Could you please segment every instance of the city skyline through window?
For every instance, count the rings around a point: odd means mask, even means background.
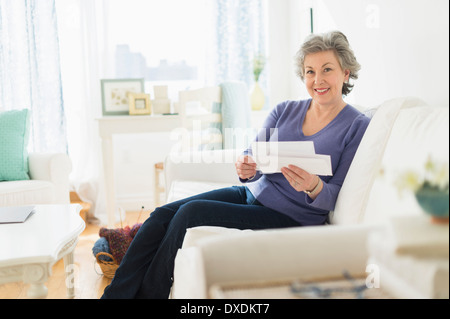
[[[107,21],[108,29],[108,42],[110,50],[113,54],[110,58],[114,61],[113,66],[115,70],[113,75],[118,78],[143,78],[148,82],[156,83],[169,81],[173,82],[188,81],[202,85],[206,84],[205,74],[206,70],[207,48],[210,43],[211,20],[212,12],[207,0],[168,0],[164,1],[156,0],[108,0],[108,7]]]

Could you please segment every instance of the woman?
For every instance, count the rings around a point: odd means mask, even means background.
[[[348,79],[357,79],[360,67],[344,34],[340,32],[331,32],[326,34],[310,36],[302,46],[296,56],[298,74],[305,83],[311,99],[300,101],[289,101],[281,103],[272,110],[264,125],[265,129],[258,137],[270,141],[313,141],[317,153],[331,155],[333,176],[316,176],[292,165],[282,168],[282,174],[264,175],[258,172],[251,156],[251,150],[246,151],[236,162],[236,170],[239,177],[247,186],[232,187],[212,191],[165,205],[156,209],[141,227],[128,250],[112,282],[106,289],[102,298],[167,298],[170,292],[175,256],[183,241],[186,229],[198,226],[218,226],[242,229],[260,229],[294,227],[305,225],[321,225],[326,222],[329,211],[334,209],[337,196],[358,146],[370,120],[343,100],[343,96],[349,94],[353,86]],[[277,135],[271,134],[275,127]]]

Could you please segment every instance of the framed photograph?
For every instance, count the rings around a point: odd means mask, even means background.
[[[144,78],[140,79],[101,79],[102,103],[102,111],[103,115],[128,115],[130,110],[129,105],[129,93],[144,93]]]
[[[129,93],[128,97],[129,99],[129,114],[132,115],[150,115],[151,113],[151,109],[150,96],[149,94],[139,93]]]

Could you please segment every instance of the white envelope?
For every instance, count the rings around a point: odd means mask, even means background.
[[[314,145],[312,141],[302,141],[300,142],[254,142],[252,145],[252,149],[253,157],[257,164],[257,169],[261,171],[264,174],[280,173],[282,167],[286,167],[289,165],[294,165],[303,169],[311,174],[326,176],[332,176],[331,156],[327,155],[315,154]]]

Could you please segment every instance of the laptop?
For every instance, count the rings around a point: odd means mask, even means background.
[[[0,224],[6,224],[23,223],[35,212],[34,210],[34,206],[22,206],[18,207],[0,207]]]

